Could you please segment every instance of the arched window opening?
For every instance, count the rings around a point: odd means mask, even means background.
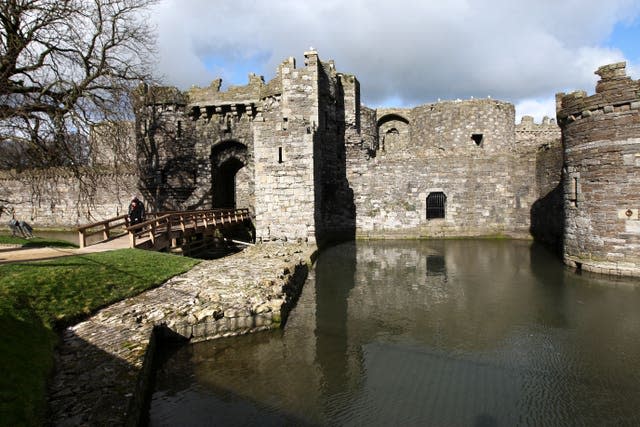
[[[445,218],[446,200],[446,195],[442,192],[433,192],[428,195],[426,202],[426,219],[434,219]]]

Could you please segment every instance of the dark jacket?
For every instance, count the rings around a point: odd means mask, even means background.
[[[137,224],[144,221],[145,212],[143,203],[139,199],[135,198],[131,202],[128,210],[129,220],[131,225]]]

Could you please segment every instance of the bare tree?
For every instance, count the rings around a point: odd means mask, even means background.
[[[93,124],[109,121],[132,120],[132,113],[128,97],[131,89],[151,77],[151,62],[155,37],[148,23],[147,11],[158,0],[3,0],[0,4],[0,146],[1,168],[38,168],[54,166],[69,166],[75,170],[78,178],[85,176],[80,170],[88,159],[89,132]]]

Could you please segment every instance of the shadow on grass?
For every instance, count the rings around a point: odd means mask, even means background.
[[[60,258],[51,261],[14,263],[0,266],[0,317],[3,326],[0,338],[0,425],[42,425],[45,419],[46,397],[46,380],[52,371],[54,350],[58,337],[55,331],[85,319],[102,308],[160,285],[173,276],[191,268],[196,262],[187,259],[158,254],[134,253],[129,249],[114,254],[102,253]],[[101,375],[136,375],[138,369],[106,353],[98,351],[92,362],[97,364],[94,373],[77,371],[72,374],[80,376],[79,384],[91,385],[84,380],[88,374],[91,380],[98,380]],[[65,353],[65,345],[61,346],[62,356],[58,356],[59,361],[75,354],[82,355],[84,350],[91,351],[91,345],[74,340],[75,344]],[[93,396],[102,400],[91,403],[105,413],[113,412],[115,407],[108,408],[100,404],[105,398]],[[119,363],[124,365],[116,369]]]
[[[78,248],[78,245],[74,244],[70,242],[59,240],[50,240],[46,239],[40,240],[36,238],[29,240],[23,244],[22,248],[39,248],[46,247],[69,248]]]
[[[4,314],[0,315],[2,330],[0,337],[0,426],[30,425],[40,425],[46,413],[46,381],[54,364],[51,355],[57,340],[57,335],[40,320],[35,314],[31,313],[23,320]]]

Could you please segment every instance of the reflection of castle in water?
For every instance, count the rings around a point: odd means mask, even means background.
[[[524,398],[533,417],[545,413],[548,402],[535,393],[561,386],[590,403],[590,390],[580,378],[601,375],[607,369],[617,385],[640,381],[640,373],[620,371],[620,352],[640,353],[640,347],[628,339],[640,330],[637,292],[619,291],[592,278],[588,280],[565,269],[551,253],[526,241],[448,240],[349,243],[331,247],[321,254],[285,331],[195,346],[195,358],[212,361],[195,373],[205,382],[251,401],[286,408],[287,416],[323,424],[338,424],[352,416],[359,420],[384,422],[413,404],[449,425],[463,415],[472,419],[492,407],[496,418],[510,425],[512,413],[503,413],[501,408],[516,407]],[[434,398],[435,394],[450,400],[448,404],[460,406],[458,412]],[[614,395],[615,388],[598,383]],[[597,414],[598,406],[584,411]],[[624,326],[619,322],[620,313],[624,313]]]
[[[466,346],[481,347],[501,336],[511,323],[503,321],[505,316],[513,316],[514,321],[521,315],[526,315],[532,308],[523,288],[513,286],[514,281],[518,282],[522,260],[529,257],[529,242],[482,242],[482,251],[478,249],[477,241],[437,241],[369,244],[358,248],[353,288],[349,295],[349,312],[347,326],[367,331],[373,313],[377,322],[375,334],[380,334],[380,328],[416,337],[435,336],[459,336]],[[515,250],[505,251],[504,244],[514,245]],[[473,325],[473,319],[483,318],[482,324]],[[513,279],[506,281],[498,277],[509,277]]]

